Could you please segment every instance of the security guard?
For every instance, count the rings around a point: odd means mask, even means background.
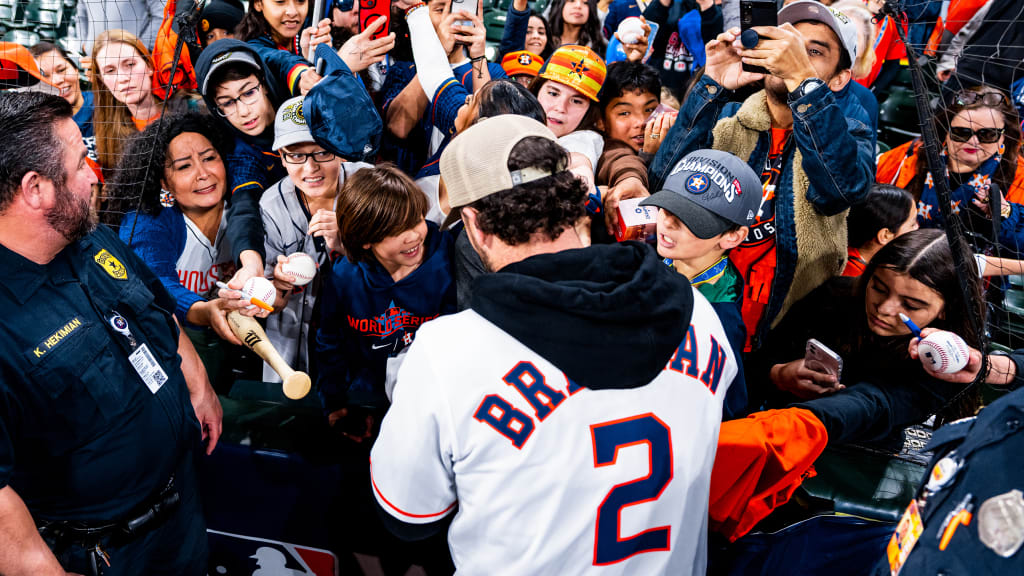
[[[1024,450],[1024,392],[1023,388],[1010,393],[983,409],[978,416],[951,423],[935,432],[927,449],[934,451],[930,471],[916,497],[909,505],[888,545],[886,556],[876,568],[875,575],[911,574],[915,575],[1024,574],[1024,469],[1019,462]],[[1009,355],[990,355],[986,382],[998,386],[1018,387],[1024,379],[1024,349]],[[971,349],[970,361],[962,371],[952,374],[931,373],[935,377],[957,383],[972,383],[982,367],[981,352]],[[910,343],[910,355],[916,358],[918,339]],[[921,336],[926,336],[933,330],[925,329]]]
[[[97,228],[89,206],[90,186],[97,180],[85,161],[86,151],[68,105],[62,98],[29,93],[0,93],[0,286],[0,495],[0,573],[5,574],[138,574],[206,574],[206,537],[194,466],[202,430],[212,451],[220,432],[222,411],[194,349],[180,333],[172,313],[175,303],[146,265],[107,228]]]

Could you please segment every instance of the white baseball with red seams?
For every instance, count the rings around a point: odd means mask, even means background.
[[[253,299],[258,299],[264,303],[272,306],[276,299],[276,290],[273,284],[265,278],[260,276],[256,276],[247,280],[242,289],[242,293],[246,298]]]
[[[317,267],[316,263],[311,256],[303,252],[296,252],[286,257],[287,261],[282,264],[282,271],[290,275],[295,278],[293,285],[298,286],[304,286],[313,280],[317,271]]]
[[[954,333],[946,331],[937,331],[922,339],[918,347],[919,358],[924,365],[937,373],[954,373],[960,371],[967,365],[970,353],[967,344],[961,337]]]

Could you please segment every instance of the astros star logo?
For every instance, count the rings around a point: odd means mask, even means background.
[[[706,191],[709,185],[709,179],[703,174],[692,174],[687,180],[685,184],[686,191],[696,194],[700,194]]]
[[[585,59],[581,58],[579,61],[573,64],[571,72],[576,75],[581,79],[582,79],[585,72],[589,71],[589,67],[585,66]]]
[[[518,58],[518,62],[520,65],[527,66],[532,63],[532,57],[528,54],[521,54]]]

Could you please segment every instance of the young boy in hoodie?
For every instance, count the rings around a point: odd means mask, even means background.
[[[740,309],[743,292],[743,279],[728,258],[728,252],[744,240],[759,208],[761,196],[760,180],[751,168],[732,154],[714,150],[698,150],[686,156],[676,164],[662,189],[643,201],[641,205],[658,207],[657,226],[657,251],[709,301],[719,317],[734,350],[742,350],[746,334]],[[724,400],[723,419],[740,417],[746,409],[747,397],[741,362],[737,362],[739,371]]]
[[[346,416],[345,433],[352,433],[348,426],[355,412],[364,412],[375,420],[386,410],[390,402],[388,393],[406,349],[412,343],[419,326],[433,318],[456,311],[456,293],[451,261],[453,241],[450,235],[424,219],[429,207],[426,197],[410,178],[392,165],[381,165],[375,168],[365,168],[349,175],[338,197],[337,206],[338,231],[345,253],[324,276],[319,298],[321,314],[316,346],[317,388],[331,425]],[[370,435],[370,430],[360,428],[355,435]]]
[[[229,202],[226,233],[240,269],[234,278],[243,281],[251,276],[263,275],[264,249],[264,230],[260,215],[259,200],[264,190],[288,175],[273,147],[275,111],[288,94],[279,90],[279,82],[264,75],[265,65],[258,52],[246,43],[235,39],[222,39],[209,46],[201,55],[196,64],[197,80],[208,109],[235,138],[234,148],[225,159],[229,177]]]

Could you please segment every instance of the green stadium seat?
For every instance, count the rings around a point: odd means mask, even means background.
[[[41,38],[39,34],[30,30],[12,29],[7,32],[3,37],[2,41],[13,42],[27,46],[32,46],[39,42]]]

